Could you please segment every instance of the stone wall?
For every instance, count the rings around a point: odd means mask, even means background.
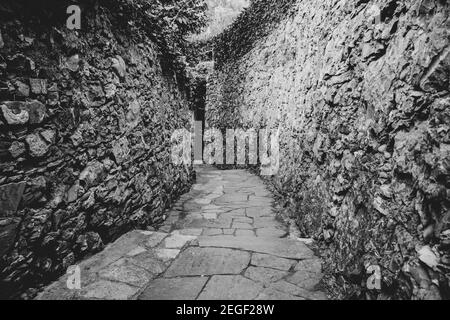
[[[326,284],[336,297],[427,299],[449,298],[450,260],[449,168],[450,164],[450,103],[449,88],[450,50],[449,5],[447,1],[429,0],[397,1],[393,0],[361,1],[325,0],[280,1],[258,0],[224,34],[216,39],[216,69],[209,79],[207,103],[207,122],[210,127],[280,128],[280,171],[270,182],[286,215],[295,219],[302,235],[316,238],[325,262]],[[366,272],[378,265],[381,269],[381,290],[368,290],[367,281],[375,280]],[[267,23],[266,15],[278,18],[277,23]],[[266,3],[271,12],[259,13]]]
[[[66,271],[67,267],[88,254],[101,250],[104,245],[131,229],[153,227],[164,221],[164,211],[179,195],[188,189],[192,180],[192,168],[172,165],[170,137],[175,129],[190,128],[191,120],[186,94],[174,72],[160,61],[162,54],[157,46],[140,30],[119,15],[114,15],[101,5],[84,10],[82,30],[77,32],[66,29],[64,19],[57,23],[44,17],[41,21],[24,19],[14,14],[22,11],[2,12],[0,29],[0,298],[16,297],[27,289],[49,281]],[[65,7],[61,5],[61,16],[65,19]],[[24,297],[34,293],[30,290]]]

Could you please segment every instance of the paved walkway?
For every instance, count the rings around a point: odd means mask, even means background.
[[[210,167],[203,167],[197,170],[197,183],[189,193],[184,195],[167,216],[166,222],[157,232],[143,231],[133,231],[123,236],[100,253],[80,263],[81,289],[71,290],[67,288],[68,276],[63,277],[42,292],[37,299],[84,299],[201,300],[231,300],[235,299],[252,300],[283,300],[326,299],[326,295],[317,289],[321,276],[321,262],[302,241],[287,238],[287,227],[276,220],[271,207],[272,197],[259,178],[243,170],[220,171]]]

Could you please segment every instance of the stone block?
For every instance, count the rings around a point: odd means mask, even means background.
[[[0,217],[5,217],[3,216],[11,215],[15,213],[22,198],[26,183],[21,181],[20,183],[12,183],[5,185],[0,186]]]
[[[122,138],[113,142],[113,153],[116,160],[119,164],[124,162],[127,161],[130,152],[128,140],[126,137],[122,137]]]
[[[240,275],[217,275],[212,277],[200,295],[198,300],[251,300],[256,298],[264,289],[262,285]]]
[[[49,145],[41,138],[39,134],[29,134],[31,135],[27,135],[26,140],[30,153],[31,156],[35,158],[43,157],[48,151],[49,149]]]
[[[12,247],[16,238],[16,235],[18,231],[18,227],[20,222],[20,220],[16,218],[10,218],[4,219],[0,218],[0,256],[4,256]]]
[[[34,94],[38,95],[43,94],[47,94],[47,81],[46,79],[42,79],[30,78],[30,82],[31,92]]]
[[[111,58],[112,67],[113,69],[120,78],[124,78],[126,74],[126,66],[125,62],[121,56],[118,55],[113,58]]]
[[[17,112],[12,111],[12,110],[5,105],[1,105],[1,109],[3,114],[4,119],[5,119],[7,124],[12,125],[20,125],[25,124],[27,123],[29,119],[29,115],[27,111],[25,110],[17,110]]]

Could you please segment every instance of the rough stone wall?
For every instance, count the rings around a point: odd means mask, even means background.
[[[313,0],[298,0],[291,11],[273,8],[272,16],[287,12],[281,20],[266,33],[258,29],[256,8],[268,0],[254,1],[249,11],[216,41],[216,69],[209,79],[207,103],[207,122],[210,127],[280,128],[280,172],[270,181],[280,200],[284,213],[295,219],[303,236],[313,236],[319,242],[328,278],[327,284],[336,297],[430,299],[449,298],[450,254],[449,168],[450,164],[449,107],[450,32],[449,5],[447,1],[429,0],[406,1],[384,0],[373,1]],[[382,290],[368,290],[366,283],[370,279],[366,267],[381,266]],[[257,41],[250,38],[263,32]],[[381,15],[372,14],[378,6]]]
[[[129,20],[118,21],[103,7],[92,8],[83,17],[83,28],[81,32],[70,31],[63,25],[40,25],[18,19],[2,20],[0,26],[0,298],[10,298],[30,287],[35,287],[65,272],[67,267],[83,257],[101,249],[104,245],[131,229],[156,226],[164,220],[164,211],[179,195],[188,189],[192,179],[192,169],[171,165],[171,135],[175,129],[190,127],[191,117],[186,96],[172,71],[162,69],[160,61],[161,51],[140,30],[122,26]]]

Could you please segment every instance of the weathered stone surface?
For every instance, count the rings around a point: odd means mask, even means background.
[[[206,299],[210,298],[219,299],[230,297],[234,298],[242,296],[246,299],[306,299],[321,298],[322,293],[301,288],[303,284],[293,269],[298,261],[283,258],[273,255],[247,252],[247,246],[242,250],[220,247],[231,245],[228,242],[230,238],[246,243],[257,237],[225,237],[221,235],[202,236],[201,238],[221,238],[223,239],[212,247],[200,247],[197,238],[204,229],[181,229],[168,234],[151,231],[133,231],[125,235],[109,246],[102,252],[80,263],[82,278],[82,288],[91,287],[100,281],[111,281],[128,284],[133,287],[145,288],[142,295],[139,290],[140,297],[133,295],[127,299],[139,298],[145,300],[172,299]],[[183,203],[204,195],[194,190],[182,197],[172,210],[168,211],[165,221],[177,225],[189,216],[202,216],[195,211],[191,213],[183,210]],[[65,276],[49,287],[38,297],[48,299],[55,295],[67,299],[84,298],[78,294],[71,294],[64,287]],[[282,239],[266,239],[256,246],[257,250],[261,247]],[[302,242],[285,240],[284,245],[299,244],[301,249],[304,246]],[[198,168],[197,179],[203,182],[204,176],[202,170]],[[320,269],[308,268],[308,270],[320,277]],[[230,233],[249,230],[227,229],[223,232]],[[107,294],[107,289],[102,288],[96,296]],[[301,282],[297,285],[281,280],[289,278],[293,282]],[[210,234],[222,233],[222,229],[214,229]],[[244,180],[252,175],[240,173]],[[268,247],[268,251],[279,250],[275,247]],[[295,249],[288,254],[297,256]],[[219,172],[209,168],[206,172]],[[121,295],[128,294],[123,289]],[[248,222],[248,218],[239,218]],[[313,262],[318,259],[308,259]],[[260,181],[254,183],[259,186]],[[313,267],[318,265],[312,262]]]
[[[27,111],[25,110],[20,110],[16,113],[11,110],[5,105],[1,105],[1,109],[3,114],[3,116],[8,124],[13,125],[19,125],[27,123],[29,119],[29,115]]]
[[[282,238],[286,236],[287,235],[287,231],[279,229],[280,228],[261,228],[256,230],[256,235],[259,237],[267,237]]]
[[[411,279],[404,279],[400,270],[411,261],[419,263],[421,254],[414,249],[432,243],[431,250],[440,261],[446,254],[440,232],[448,228],[448,167],[442,164],[448,162],[448,126],[450,41],[448,35],[448,2],[430,1],[321,1],[307,0],[303,1],[278,1],[268,10],[268,1],[254,1],[243,16],[215,40],[215,68],[208,80],[206,121],[210,127],[227,128],[238,126],[257,130],[264,127],[277,128],[281,139],[279,168],[275,177],[267,180],[282,198],[282,213],[291,216],[307,237],[320,239],[328,270],[344,270],[345,286],[335,286],[336,296],[345,297],[356,292],[366,292],[350,280],[361,266],[376,261],[383,268],[394,272],[383,280],[398,290],[369,293],[372,298],[417,298],[420,287]],[[427,272],[434,273],[437,259],[427,254]],[[247,217],[261,216],[260,211],[247,209]],[[439,285],[439,292],[449,292],[449,284],[445,282]],[[397,221],[402,221],[403,227],[392,227],[393,217]],[[444,269],[439,276],[448,278],[448,270]],[[372,245],[365,245],[369,237]],[[425,28],[415,29],[416,24]]]
[[[159,233],[153,232],[155,233],[151,233],[145,241],[144,243],[147,248],[153,248],[159,245],[168,235],[169,234],[163,233]]]
[[[258,207],[265,206],[269,207],[272,205],[273,201],[270,197],[261,197],[249,196],[249,198],[248,202],[253,206]]]
[[[215,213],[204,213],[202,214],[205,219],[209,220],[213,220],[217,219],[217,214]]]
[[[0,141],[1,172],[0,185],[21,181],[31,181],[37,177],[45,177],[48,183],[45,189],[29,190],[22,211],[7,214],[20,216],[24,221],[12,245],[16,248],[0,258],[0,282],[8,278],[8,290],[0,290],[0,298],[17,298],[28,289],[28,285],[41,286],[40,279],[57,277],[62,273],[67,263],[78,261],[98,251],[102,242],[110,243],[128,231],[137,228],[158,227],[166,209],[182,194],[188,190],[194,177],[192,166],[173,165],[170,156],[172,149],[171,136],[175,128],[188,128],[192,115],[187,93],[188,88],[179,81],[179,75],[167,77],[166,70],[173,69],[172,60],[162,66],[160,45],[149,39],[139,25],[133,33],[126,28],[115,29],[114,24],[100,23],[82,33],[68,32],[49,21],[48,28],[39,28],[26,31],[24,26],[30,22],[19,13],[22,4],[13,5],[7,4],[8,18],[1,20],[2,52],[0,56],[0,123],[2,134]],[[57,9],[45,4],[43,10],[29,10],[31,20],[45,20]],[[107,10],[100,4],[97,22],[115,21],[119,12]],[[170,262],[176,251],[159,252]],[[35,291],[31,290],[22,297],[27,298]],[[113,66],[111,56],[119,63]],[[176,73],[183,72],[182,68],[176,68]],[[178,53],[172,57],[178,60]]]
[[[26,104],[26,109],[28,110],[29,116],[29,123],[32,124],[40,124],[44,120],[46,113],[46,109],[45,105],[38,101],[34,100]]]
[[[126,65],[122,57],[118,55],[111,59],[112,65],[112,67],[119,77],[123,78],[126,74]]]
[[[232,218],[241,217],[245,217],[245,209],[237,209],[233,210],[227,211],[225,215],[229,217],[234,217]]]
[[[197,300],[251,300],[256,298],[263,289],[262,285],[238,275],[235,276],[231,275],[226,275],[222,276],[218,275],[211,278]]]
[[[123,283],[107,281],[99,281],[91,284],[83,290],[82,297],[88,299],[97,299],[106,300],[104,299],[113,300],[127,300],[131,298],[138,293],[139,288],[128,285]]]
[[[248,195],[238,194],[227,194],[220,197],[216,200],[213,202],[218,205],[223,205],[235,203],[243,203],[247,202]]]
[[[208,205],[212,202],[211,201],[210,199],[198,199],[194,200],[195,202],[196,203],[202,205]]]
[[[203,230],[204,229],[182,229],[184,230],[180,230],[180,234],[184,235],[193,236],[200,236],[202,234]]]
[[[296,261],[292,260],[281,258],[274,256],[263,254],[254,253],[252,256],[251,264],[255,266],[271,268],[281,270],[287,271],[291,269],[295,262]]]
[[[274,228],[276,227],[280,229],[283,229],[284,226],[274,218],[273,214],[269,217],[258,217],[254,218],[254,222],[253,224],[255,228]]]
[[[195,300],[204,286],[209,279],[206,277],[190,277],[186,278],[180,278],[168,279],[164,278],[153,281],[144,291],[139,297],[139,300]]]
[[[147,249],[143,248],[145,247],[138,246],[135,248],[130,250],[130,251],[127,255],[127,256],[132,257],[134,257],[145,252],[147,252]]]
[[[223,229],[223,234],[226,235],[232,235],[237,231],[234,229]]]
[[[250,224],[246,223],[234,222],[231,227],[231,228],[236,229],[252,230],[254,227]]]
[[[267,284],[281,280],[284,277],[288,274],[286,271],[277,270],[268,268],[260,267],[249,267],[246,271],[244,275],[246,277],[258,282],[265,284]]]
[[[189,248],[184,251],[180,255],[169,268],[165,274],[165,277],[193,276],[200,275],[198,276],[221,274],[240,274],[247,266],[250,260],[250,254],[246,252],[220,248],[197,248]]]
[[[28,102],[16,101],[10,101],[4,102],[5,109],[2,107],[3,114],[8,124],[23,124],[28,123],[33,124],[37,124],[41,123],[44,119],[46,114],[46,109],[45,105],[40,102],[41,101],[33,100]]]
[[[253,230],[237,229],[232,229],[237,231],[235,231],[235,236],[239,237],[243,236],[244,237],[250,237],[255,236],[255,232]]]
[[[22,205],[24,206],[28,206],[29,204],[34,202],[42,198],[47,189],[47,181],[44,177],[40,176],[32,179],[28,181],[27,182],[22,198]]]
[[[164,249],[160,248],[162,249],[156,249],[155,252],[156,256],[164,262],[169,262],[173,260],[179,255],[181,250],[177,249]]]
[[[202,217],[201,219],[194,219],[185,224],[185,227],[190,228],[203,228],[228,229],[231,227],[232,221],[231,217],[222,216],[215,220],[209,220]]]
[[[108,280],[125,283],[134,286],[138,287],[142,287],[146,285],[152,278],[151,274],[146,271],[140,267],[133,265],[131,259],[123,258],[103,269],[99,273],[99,277]]]
[[[251,224],[253,223],[253,219],[252,218],[244,217],[237,217],[233,219],[233,222],[242,223],[246,223]]]
[[[0,219],[0,256],[2,256],[10,250],[13,244],[18,231],[17,228],[19,225],[20,220],[16,218],[16,219],[9,218],[7,219]]]
[[[165,238],[164,242],[164,246],[165,248],[178,249],[182,249],[187,244],[192,241],[196,239],[196,237],[194,236],[190,236],[182,235],[177,233],[173,233],[173,234],[166,238]]]
[[[21,81],[16,81],[14,82],[15,92],[16,96],[23,98],[25,98],[29,97],[30,93],[30,87],[26,84]]]
[[[440,260],[436,255],[431,249],[429,246],[423,246],[418,252],[419,256],[419,260],[431,268],[436,268],[439,263]]]
[[[98,184],[102,179],[104,175],[105,171],[105,168],[103,164],[98,161],[92,161],[94,162],[89,163],[84,170],[80,173],[79,180],[83,183],[88,187],[94,186]]]
[[[16,72],[27,72],[34,71],[35,69],[35,65],[34,61],[24,55],[20,53],[17,53],[12,56],[8,61],[8,69],[12,70]]]
[[[77,200],[78,198],[78,192],[80,188],[79,182],[77,181],[76,183],[67,190],[66,198],[68,203],[71,203]]]
[[[20,183],[13,183],[0,186],[0,217],[13,214],[15,213],[22,198],[26,183],[22,182]]]
[[[294,240],[269,238],[239,237],[227,236],[210,237],[199,237],[199,245],[202,247],[216,247],[231,248],[268,254],[280,257],[294,259],[305,259],[313,257],[313,252],[302,243]]]
[[[161,256],[151,250],[136,255],[129,258],[129,260],[132,264],[137,266],[148,271],[151,275],[156,276],[162,274],[166,269],[166,262],[170,260],[164,258],[164,256],[161,260]]]
[[[40,79],[30,78],[30,82],[31,92],[34,94],[47,94],[47,80],[45,79]]]
[[[127,256],[130,251],[130,249],[134,248],[144,241],[147,237],[149,237],[138,231],[133,231],[124,235],[118,239],[114,242],[105,247],[103,251],[93,256],[88,259],[83,261],[79,264],[82,269],[89,270],[89,272],[97,272],[123,257]]]
[[[17,158],[24,154],[26,151],[24,142],[14,141],[11,145],[9,149],[8,149],[10,153],[13,158]]]
[[[310,300],[328,300],[326,294],[320,291],[313,291],[302,288],[291,283],[284,281],[286,280],[282,280],[277,282],[270,285],[269,288],[275,289],[275,290],[287,293],[291,295],[302,297],[302,298]]]
[[[67,58],[66,63],[66,67],[73,72],[79,71],[78,70],[80,66],[80,57],[78,53]]]
[[[35,158],[42,157],[47,153],[49,149],[49,145],[37,134],[31,134],[26,137],[26,142],[30,151],[30,155]]]
[[[44,137],[44,139],[47,143],[52,144],[55,142],[55,135],[56,137],[55,131],[48,129],[47,130],[41,131],[40,134],[43,139]]]
[[[257,207],[259,208],[247,208],[246,211],[246,215],[249,217],[254,217],[252,218],[261,217],[273,217],[273,213],[274,214],[271,208],[261,208]]]
[[[35,298],[35,300],[49,300],[53,301],[74,300],[79,299],[79,290],[67,290],[67,286],[66,282],[59,281],[47,286],[44,292],[39,292]]]
[[[205,228],[202,234],[204,236],[214,236],[221,235],[223,234],[222,229],[207,228],[206,230]]]
[[[283,300],[281,301],[298,300],[306,300],[303,298],[279,291],[276,290],[272,288],[266,288],[260,293],[256,299],[257,300],[273,300],[278,301]]]
[[[129,146],[129,144],[127,138],[123,137],[122,138],[118,140],[113,143],[113,153],[116,160],[119,164],[127,160],[130,151]]]
[[[322,265],[321,260],[314,258],[315,259],[310,259],[299,261],[297,265],[295,267],[295,271],[303,271],[315,273],[320,273],[322,269]]]
[[[128,124],[128,129],[131,130],[137,127],[141,121],[142,120],[141,113],[141,107],[139,101],[134,100],[136,101],[131,102],[128,108],[128,112],[126,117]]]
[[[60,299],[84,298],[107,299],[132,299],[137,292],[136,288],[140,287],[143,288],[154,278],[163,273],[167,267],[166,263],[171,261],[174,257],[161,256],[158,251],[160,249],[152,249],[148,250],[141,245],[148,239],[157,237],[159,234],[154,232],[140,231],[132,231],[123,236],[113,243],[107,246],[104,251],[78,264],[81,272],[82,290],[73,295],[66,285],[67,275],[62,278],[44,290],[39,296],[40,299]],[[112,292],[113,288],[117,288],[120,292]],[[120,284],[117,286],[112,284]]]
[[[322,278],[322,274],[320,273],[315,272],[313,273],[305,271],[298,271],[291,275],[286,278],[286,281],[296,285],[307,290],[315,290],[317,287]]]

